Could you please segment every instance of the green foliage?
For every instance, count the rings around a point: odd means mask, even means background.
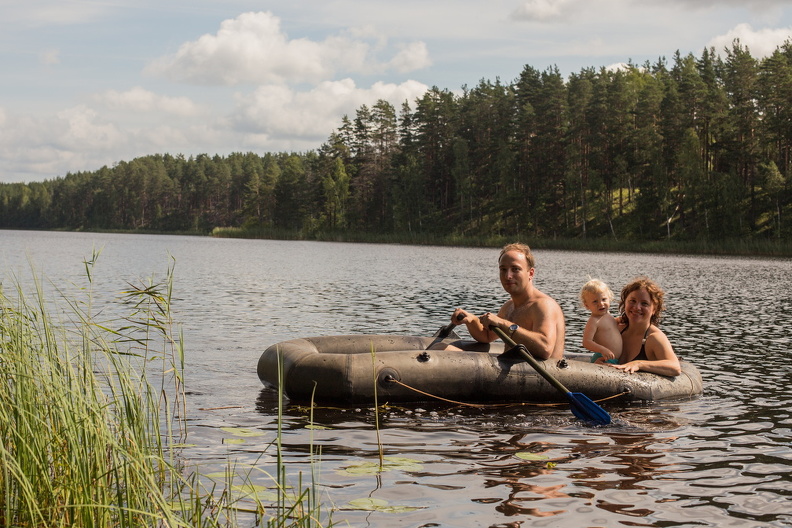
[[[708,48],[698,57],[676,53],[670,65],[664,60],[612,70],[587,68],[565,80],[555,67],[541,72],[527,65],[513,83],[483,80],[458,94],[436,87],[397,110],[382,99],[341,119],[340,126],[315,153],[235,153],[226,157],[153,155],[40,183],[0,185],[0,228],[178,231],[209,232],[213,229],[244,227],[245,231],[290,233],[299,237],[326,238],[353,234],[426,236],[566,238],[579,239],[710,241],[739,238],[789,239],[791,227],[784,221],[792,207],[788,185],[792,168],[792,44],[787,42],[768,57],[758,61],[736,40],[721,58]]]
[[[183,456],[186,423],[183,337],[174,333],[171,317],[172,268],[165,283],[149,281],[128,287],[120,301],[129,311],[110,321],[98,321],[95,314],[114,311],[108,306],[95,307],[91,289],[96,253],[84,263],[88,282],[84,297],[72,298],[64,293],[53,302],[46,298],[42,283],[36,280],[34,297],[28,297],[19,284],[14,292],[5,292],[0,284],[0,485],[0,527],[203,527],[238,526],[237,511],[257,517],[256,525],[274,527],[316,527],[333,524],[330,514],[321,511],[315,482],[303,487],[301,472],[297,484],[292,486],[285,464],[279,463],[273,476],[257,463],[242,472],[231,459],[227,471],[219,476],[200,474]],[[239,428],[222,429],[242,442],[265,433]],[[59,314],[59,321],[51,320],[50,313]],[[280,437],[276,440],[281,460]]]

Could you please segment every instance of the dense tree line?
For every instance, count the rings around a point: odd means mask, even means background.
[[[347,116],[319,149],[306,153],[232,154],[227,157],[152,155],[89,172],[72,173],[46,182],[0,185],[0,227],[90,229],[208,230],[216,226],[243,226],[315,231],[346,231],[381,233],[450,233],[473,236],[601,237],[687,240],[756,237],[788,238],[792,157],[792,43],[788,42],[762,61],[755,58],[738,41],[721,57],[708,48],[697,58],[691,55],[613,70],[588,68],[565,79],[555,67],[541,72],[527,65],[512,84],[486,80],[457,94],[435,87],[397,109],[384,100],[358,109],[353,117]]]

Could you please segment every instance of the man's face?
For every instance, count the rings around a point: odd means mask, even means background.
[[[512,250],[503,254],[499,262],[499,273],[502,286],[509,294],[525,290],[532,279],[534,272],[534,268],[529,268],[527,262],[525,255],[520,251]]]

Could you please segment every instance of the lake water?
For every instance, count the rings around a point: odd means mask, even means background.
[[[585,427],[565,409],[532,408],[476,409],[439,404],[392,407],[379,412],[379,441],[386,456],[406,458],[408,462],[378,474],[362,471],[362,464],[379,460],[375,414],[371,408],[318,408],[312,416],[296,404],[284,408],[283,450],[293,483],[316,472],[322,503],[340,525],[425,527],[792,526],[792,381],[790,326],[792,319],[792,263],[789,259],[731,258],[547,251],[537,251],[537,287],[559,300],[568,321],[567,351],[578,351],[586,314],[577,301],[578,290],[589,276],[601,278],[617,289],[635,275],[648,274],[667,291],[667,313],[662,325],[679,355],[700,367],[705,382],[705,395],[693,401],[606,406],[615,422],[609,427]],[[83,263],[95,249],[103,250],[94,271],[98,302],[113,300],[128,285],[152,277],[161,281],[175,258],[175,317],[183,328],[186,347],[189,432],[185,456],[204,473],[223,472],[231,460],[264,487],[274,469],[272,441],[277,427],[277,395],[259,383],[255,363],[266,346],[288,339],[321,335],[370,333],[430,335],[447,323],[455,306],[478,312],[496,310],[506,298],[497,279],[497,250],[384,245],[217,239],[195,237],[0,231],[0,278],[7,289],[13,276],[27,285],[31,266],[58,284],[85,284]],[[240,514],[240,526],[252,526],[255,521]]]

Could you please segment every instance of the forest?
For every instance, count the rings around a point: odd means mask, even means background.
[[[788,41],[769,56],[758,60],[738,40],[721,54],[706,48],[699,57],[689,54],[615,69],[587,68],[564,78],[555,66],[540,72],[527,64],[514,82],[483,80],[454,92],[436,87],[397,108],[382,99],[340,119],[339,125],[318,149],[306,152],[209,155],[154,154],[89,171],[72,173],[42,182],[0,184],[0,228],[95,230],[209,233],[214,227],[281,230],[305,237],[323,233],[453,234],[466,237],[515,236],[540,238],[704,241],[734,239],[790,240],[790,177],[792,146],[792,42]]]

